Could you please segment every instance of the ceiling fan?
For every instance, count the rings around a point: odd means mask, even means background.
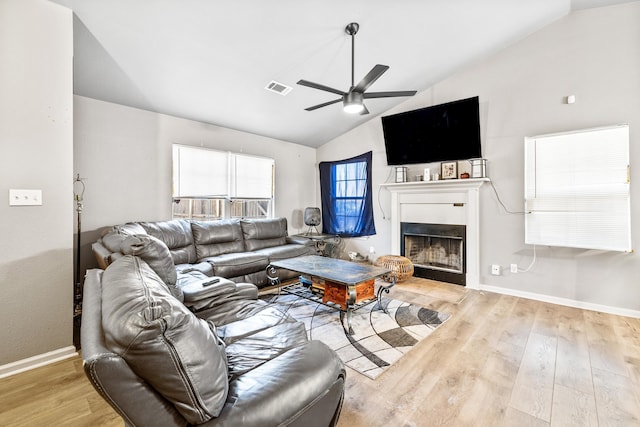
[[[351,86],[348,92],[344,92],[321,84],[315,83],[305,80],[299,80],[296,84],[336,94],[341,96],[341,98],[306,108],[305,111],[312,111],[342,101],[345,112],[350,113],[368,114],[369,112],[364,104],[364,99],[394,97],[413,96],[418,91],[398,91],[376,92],[365,92],[369,87],[389,69],[389,66],[379,64],[375,65],[363,79],[356,86],[354,83],[354,64],[355,36],[359,29],[359,23],[352,22],[346,26],[345,31],[352,38],[351,73]]]

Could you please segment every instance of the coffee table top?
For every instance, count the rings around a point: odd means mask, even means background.
[[[391,270],[366,264],[348,261],[315,255],[309,255],[271,262],[271,265],[276,267],[311,275],[346,285],[354,285],[391,272]]]

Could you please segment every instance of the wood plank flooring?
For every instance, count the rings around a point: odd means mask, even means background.
[[[345,400],[338,427],[368,426],[564,426],[640,426],[640,320],[561,306],[486,292],[469,290],[459,286],[413,278],[395,286],[389,296],[453,314],[451,319],[374,381],[348,369]],[[98,395],[85,378],[80,358],[74,358],[0,380],[0,426],[123,426],[123,422]]]

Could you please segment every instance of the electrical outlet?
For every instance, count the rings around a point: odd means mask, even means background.
[[[493,264],[491,267],[491,274],[494,275],[500,275],[501,273],[501,269],[500,265]]]
[[[518,265],[516,264],[510,264],[510,272],[513,273],[518,273]]]

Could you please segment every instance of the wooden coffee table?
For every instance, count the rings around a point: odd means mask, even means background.
[[[273,284],[278,284],[277,267],[298,272],[311,278],[312,282],[305,287],[300,282],[282,288],[283,291],[321,302],[326,305],[340,309],[341,321],[346,332],[352,335],[351,317],[353,311],[376,300],[380,309],[387,311],[381,303],[381,294],[390,290],[395,284],[395,280],[390,269],[370,265],[314,255],[310,255],[272,262],[267,268],[267,275]],[[383,276],[391,276],[391,282],[380,286],[376,294],[374,284],[375,278]],[[309,287],[321,288],[322,294],[322,299],[312,293]],[[343,325],[346,313],[347,325]]]

